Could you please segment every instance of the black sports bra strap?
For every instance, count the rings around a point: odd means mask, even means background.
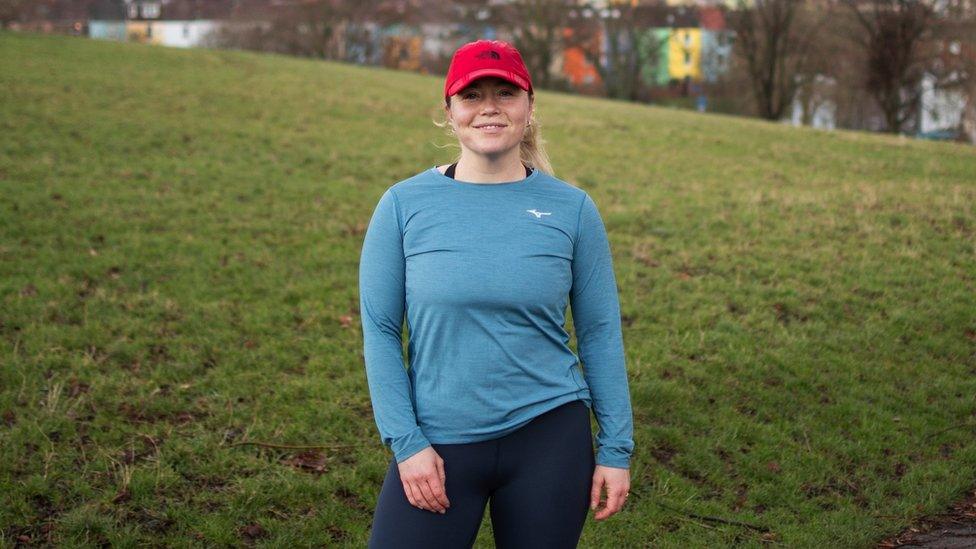
[[[457,161],[448,167],[444,174],[444,175],[453,179],[455,178],[455,170],[457,165]],[[526,177],[532,174],[532,169],[527,166],[523,165],[526,171]]]

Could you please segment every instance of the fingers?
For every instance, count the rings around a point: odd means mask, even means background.
[[[438,459],[436,463],[439,476],[439,488],[442,494],[439,500],[445,508],[450,508],[450,503],[446,493],[446,474],[443,459]]]
[[[608,490],[608,496],[606,506],[595,514],[594,518],[598,520],[604,519],[616,513],[622,508],[626,498],[627,490],[622,486],[620,487],[613,487]]]
[[[626,502],[630,489],[629,472],[622,472],[614,468],[604,468],[598,467],[593,477],[591,492],[591,509],[595,511],[600,504],[604,490],[608,493],[605,506],[597,511],[593,517],[597,520],[602,520],[618,512]]]
[[[601,492],[606,478],[602,475],[595,475],[593,479],[590,497],[591,498],[591,502],[590,506],[591,510],[595,510],[599,506],[601,499]]]
[[[412,483],[404,481],[403,484],[404,492],[408,500],[411,505],[422,509],[426,509],[425,504],[423,504],[419,498],[419,490],[417,495],[415,495]]]
[[[434,512],[442,512],[442,507],[433,496],[430,488],[424,479],[412,481],[404,481],[403,484],[405,494],[410,504],[418,508]]]
[[[433,467],[423,467],[420,473],[414,472],[400,473],[405,495],[411,505],[426,510],[443,514],[451,506],[445,491],[446,477],[442,459],[438,456],[432,461]]]
[[[439,479],[436,481],[430,478],[426,479],[423,479],[418,482],[421,491],[429,509],[435,512],[443,513],[446,512],[446,508],[440,501],[444,494],[437,487],[439,484]]]

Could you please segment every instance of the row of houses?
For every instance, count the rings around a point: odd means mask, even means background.
[[[235,4],[219,0],[208,2],[151,0],[152,1],[126,0],[122,3],[104,4],[94,11],[98,14],[87,22],[88,34],[91,38],[146,43],[185,48],[194,47],[210,47],[212,35],[233,12]]]
[[[636,36],[623,32],[623,48],[643,51],[639,78],[645,86],[669,87],[697,97],[699,110],[706,110],[707,102],[701,85],[717,81],[729,68],[735,35],[726,25],[727,6],[710,1],[669,0],[655,4],[643,4],[625,12],[630,30],[638,29]],[[84,33],[93,38],[148,43],[176,47],[214,47],[213,39],[221,29],[244,25],[268,27],[281,10],[301,4],[301,0],[89,0],[88,6],[72,1],[72,17],[79,18],[85,9],[92,17],[68,22],[75,33]],[[433,10],[434,16],[410,17],[388,19],[386,24],[369,21],[339,25],[335,38],[339,60],[430,73],[443,73],[452,52],[461,44],[473,38],[510,38],[488,23],[473,27],[444,11]],[[618,39],[611,32],[621,15],[611,0],[602,4],[588,2],[579,15],[601,19],[607,32],[599,33],[587,49],[601,53],[596,59],[576,46],[565,47],[552,61],[548,74],[556,75],[577,91],[599,90],[602,85],[600,68],[606,72],[614,62],[610,41]],[[959,125],[969,99],[961,92],[935,89],[926,77],[919,107],[917,133],[924,136],[937,136]],[[783,122],[829,129],[837,126],[838,109],[832,98],[839,83],[820,76],[805,104],[797,97]],[[430,0],[387,0],[395,13],[432,6]],[[875,114],[858,123],[857,128],[882,130],[883,120]],[[563,29],[564,43],[570,44],[572,29]],[[505,3],[495,0],[485,5]]]
[[[661,86],[676,82],[714,82],[727,68],[734,35],[726,27],[722,8],[715,5],[686,5],[670,0],[674,5],[664,4],[644,6],[630,15],[639,15],[641,20],[630,22],[641,29],[636,46],[649,51],[640,76],[645,84]],[[214,33],[223,27],[242,25],[241,3],[218,0],[203,2],[191,0],[128,0],[114,18],[92,18],[87,21],[88,34],[91,38],[140,42],[177,47],[208,47],[212,45]],[[474,33],[466,32],[464,23],[446,20],[414,24],[398,23],[385,25],[369,22],[343,26],[342,31],[356,34],[357,39],[348,41],[353,47],[346,48],[344,60],[355,63],[374,64],[409,70],[425,70],[426,59],[447,58],[471,34],[494,39],[498,33],[490,24],[483,25]],[[563,77],[575,88],[597,87],[600,83],[600,74],[593,62],[579,47],[568,47],[555,59],[550,71]],[[611,7],[594,9],[592,16],[611,19],[620,12]],[[603,33],[599,50],[606,52],[608,36]]]

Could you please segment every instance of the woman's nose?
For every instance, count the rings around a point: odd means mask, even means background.
[[[489,96],[483,103],[482,108],[482,113],[491,112],[496,112],[499,110],[497,105],[495,99]]]

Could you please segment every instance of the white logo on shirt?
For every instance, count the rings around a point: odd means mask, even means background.
[[[525,211],[533,214],[537,218],[541,218],[541,216],[546,215],[551,215],[551,212],[542,212],[538,211],[535,209],[530,209]]]

